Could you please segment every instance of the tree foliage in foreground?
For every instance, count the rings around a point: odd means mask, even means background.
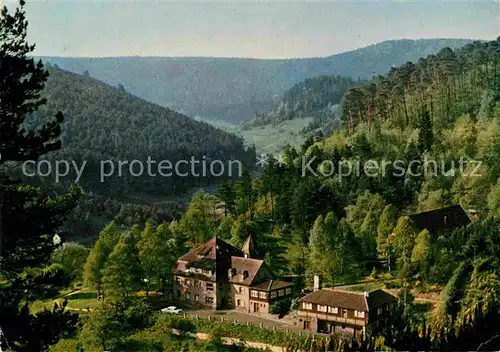
[[[3,6],[0,18],[0,198],[0,327],[3,332],[3,338],[0,342],[1,348],[10,348],[16,351],[45,351],[60,338],[74,333],[77,316],[66,311],[63,306],[33,314],[29,312],[29,301],[41,298],[64,280],[59,274],[63,272],[61,268],[44,268],[50,262],[50,255],[54,248],[52,238],[65,218],[74,207],[80,195],[80,191],[75,188],[60,196],[49,196],[36,187],[26,186],[8,179],[5,175],[5,165],[29,159],[37,159],[48,152],[56,150],[60,147],[59,137],[62,114],[57,113],[55,118],[45,118],[36,130],[25,127],[27,116],[43,106],[46,101],[40,97],[47,78],[47,73],[40,62],[36,63],[28,56],[35,47],[26,42],[27,23],[22,0],[15,12],[11,13]]]

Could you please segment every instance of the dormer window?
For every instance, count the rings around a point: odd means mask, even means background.
[[[243,272],[243,280],[246,280],[248,278],[249,274],[247,270],[246,270],[244,271]]]

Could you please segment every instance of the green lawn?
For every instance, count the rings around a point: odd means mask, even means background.
[[[273,153],[278,152],[280,148],[284,147],[287,143],[299,149],[305,139],[299,132],[314,119],[310,118],[305,118],[303,119],[295,119],[282,122],[274,126],[272,125],[259,126],[239,133],[244,139],[247,145],[255,144],[257,153]]]
[[[68,302],[67,308],[70,310],[87,310],[88,307],[91,310],[96,308],[103,303],[97,300],[97,292],[85,289],[71,293],[63,293],[57,298],[49,300],[36,301],[31,304],[30,309],[33,312],[37,312],[43,310],[44,308],[51,309],[55,303],[61,304],[65,298]]]

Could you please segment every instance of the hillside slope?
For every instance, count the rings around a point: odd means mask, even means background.
[[[122,84],[127,91],[146,100],[184,112],[192,116],[198,115],[205,118],[220,119],[235,123],[250,119],[255,111],[267,111],[277,102],[284,91],[300,81],[310,77],[322,75],[340,75],[369,80],[374,75],[387,73],[391,67],[400,65],[407,61],[415,61],[419,58],[436,52],[444,47],[457,48],[471,41],[463,39],[426,39],[424,40],[396,40],[383,42],[352,51],[322,58],[279,60],[246,59],[236,58],[192,58],[140,57],[80,58],[66,58],[46,57],[44,60],[67,70],[78,73],[88,72],[93,77],[115,86]]]
[[[49,160],[75,160],[79,166],[84,160],[88,163],[80,182],[86,190],[112,196],[129,196],[134,193],[147,193],[166,196],[175,194],[200,184],[206,185],[214,181],[209,174],[205,177],[174,177],[161,177],[157,171],[158,164],[152,166],[152,173],[158,176],[150,176],[146,168],[140,177],[132,175],[141,172],[138,162],[132,173],[128,165],[124,166],[122,175],[118,175],[118,162],[138,160],[146,167],[148,158],[158,163],[164,159],[174,163],[179,160],[190,160],[192,156],[197,160],[202,160],[206,156],[207,164],[212,160],[239,160],[247,164],[254,161],[254,153],[245,149],[241,138],[169,109],[148,102],[94,79],[52,68],[48,68],[50,74],[45,91],[48,102],[47,106],[33,117],[30,123],[37,124],[37,117],[46,114],[52,115],[57,111],[62,111],[65,117],[62,127],[62,150],[49,155]],[[111,162],[115,167],[115,173],[101,182],[101,162],[109,160],[105,166],[111,169]],[[49,177],[43,180],[50,186],[55,180]],[[72,181],[76,175],[72,173],[65,179]],[[189,168],[185,166],[182,173]]]

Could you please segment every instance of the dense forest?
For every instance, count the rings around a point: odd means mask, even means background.
[[[476,42],[456,51],[445,49],[414,64],[409,63],[394,69],[387,75],[349,90],[342,100],[344,128],[322,139],[309,139],[300,150],[288,149],[265,169],[262,176],[253,179],[247,174],[235,182],[223,182],[216,196],[201,192],[195,196],[181,220],[171,224],[172,230],[183,235],[192,247],[216,235],[240,246],[249,234],[253,235],[259,256],[266,259],[273,270],[283,276],[298,274],[298,285],[310,286],[312,275],[320,273],[329,286],[353,282],[367,276],[380,278],[389,288],[400,288],[405,297],[400,319],[395,320],[392,327],[380,333],[387,345],[397,349],[433,349],[474,350],[478,348],[495,349],[498,319],[500,305],[499,254],[497,245],[500,233],[500,102],[499,40],[488,42]],[[448,234],[418,229],[409,219],[409,214],[441,208],[458,203],[467,210],[472,208],[480,214],[479,220]],[[384,161],[401,161],[405,171],[399,174],[391,163],[388,170],[371,175],[364,171],[347,173],[341,166],[348,163],[366,165]],[[442,294],[438,305],[423,316],[412,308],[411,298],[413,293],[437,292]],[[214,210],[222,200],[226,216],[216,216]],[[423,81],[418,85],[403,77],[422,77]],[[383,90],[380,82],[393,89]]]
[[[342,98],[343,127],[325,138],[309,138],[299,151],[288,147],[279,160],[272,159],[261,175],[253,179],[247,171],[237,180],[223,181],[216,195],[201,191],[194,196],[181,219],[170,223],[150,222],[122,231],[113,222],[101,233],[85,264],[78,269],[88,286],[106,295],[126,297],[144,286],[138,279],[144,275],[159,286],[167,287],[166,274],[180,254],[216,235],[239,247],[251,233],[257,256],[263,258],[279,277],[294,277],[297,287],[311,287],[313,275],[320,274],[328,287],[369,279],[399,292],[399,305],[394,319],[389,326],[373,332],[361,345],[332,338],[333,347],[289,339],[280,343],[294,351],[302,347],[312,351],[335,350],[369,350],[385,348],[400,350],[489,350],[498,348],[498,312],[500,308],[499,250],[500,220],[500,73],[497,69],[499,54],[499,40],[485,43],[476,42],[456,52],[448,49],[419,61],[434,63],[427,71],[449,66],[450,57],[460,58],[457,62],[470,62],[467,70],[457,70],[445,77],[437,74],[431,77],[420,90],[410,89],[402,82],[394,96],[380,97],[376,108],[391,106],[390,110],[370,108],[370,98],[353,100],[353,91],[375,86],[384,79],[394,84],[395,74],[411,63],[393,70],[388,76],[351,89]],[[458,203],[467,210],[473,207],[480,217],[467,226],[449,231],[434,231],[418,228],[408,215],[423,211],[437,209]],[[364,171],[347,173],[341,166],[349,163],[365,165],[385,161],[402,161],[404,173],[397,173],[394,164],[374,175]],[[415,300],[415,294],[440,294],[437,303],[423,312]],[[190,326],[191,321],[174,321],[175,326]],[[130,333],[123,333],[115,342],[130,338]],[[146,331],[159,331],[156,322]],[[218,328],[226,334],[231,334],[232,329]],[[78,341],[86,343],[86,335],[80,335]],[[350,106],[360,106],[355,115]],[[469,164],[459,164],[463,157]]]
[[[43,94],[48,103],[41,107],[24,122],[25,128],[29,130],[37,126],[48,117],[61,110],[65,118],[61,125],[61,149],[42,156],[41,160],[49,160],[53,171],[45,177],[29,177],[20,172],[20,167],[7,167],[8,173],[30,184],[36,184],[52,192],[63,192],[66,186],[77,180],[84,192],[78,205],[65,222],[62,231],[71,238],[84,242],[92,241],[106,223],[112,220],[127,225],[148,220],[161,221],[171,220],[179,215],[194,189],[198,187],[212,187],[220,182],[219,167],[214,167],[214,177],[209,168],[211,160],[221,160],[226,170],[223,176],[229,176],[229,161],[241,161],[242,167],[252,167],[255,161],[255,150],[245,147],[241,138],[171,110],[145,101],[127,93],[123,87],[112,87],[85,75],[77,75],[49,65],[47,82]],[[198,161],[193,175],[190,165],[179,168],[184,178],[176,174],[174,167],[177,160],[191,161],[191,157]],[[57,179],[55,174],[56,162],[65,161],[70,165],[68,174]],[[159,174],[158,167],[163,159],[172,163],[169,177]],[[32,167],[29,171],[30,176],[39,171],[45,173],[49,168],[45,165],[39,169]],[[145,170],[136,178],[141,166],[130,167],[133,160],[139,160]],[[195,177],[203,174],[202,160],[206,160],[206,177]],[[150,175],[146,164],[149,157],[153,161]],[[240,170],[237,164],[231,169],[234,178]],[[128,162],[122,169],[121,176],[119,170],[119,161]],[[111,176],[101,179],[102,171]],[[80,177],[75,169],[83,168]],[[106,163],[104,168],[100,162]]]
[[[85,77],[50,69],[28,57],[35,47],[26,43],[27,23],[22,2],[14,14],[3,9],[0,18],[0,254],[0,349],[15,351],[253,351],[245,347],[224,345],[222,337],[229,336],[279,345],[292,352],[399,350],[498,350],[500,346],[500,178],[500,40],[473,43],[455,51],[447,47],[436,54],[393,69],[388,74],[348,89],[340,101],[341,127],[328,135],[310,137],[298,150],[288,147],[278,159],[270,158],[260,174],[253,175],[246,169],[238,179],[223,179],[214,195],[203,190],[196,193],[181,218],[172,221],[166,215],[131,206],[128,210],[98,198],[82,204],[82,189],[76,186],[47,189],[26,183],[10,168],[26,160],[44,158],[144,158],[143,152],[162,159],[178,142],[183,150],[166,158],[183,157],[185,152],[206,153],[215,157],[254,157],[254,151],[245,151],[239,139],[127,94],[122,87],[114,88]],[[279,278],[292,277],[297,289],[311,287],[313,275],[322,275],[325,286],[370,282],[398,291],[398,304],[388,325],[373,329],[360,343],[346,336],[312,337],[228,322],[169,316],[157,311],[169,300],[171,270],[180,254],[216,235],[238,247],[251,234],[257,257],[262,257]],[[55,241],[53,236],[78,207],[82,214],[96,207],[102,212],[119,207],[119,216],[104,227],[91,249],[77,243]],[[435,231],[419,228],[409,216],[417,212],[437,209],[454,204],[479,215],[465,227]],[[415,294],[439,293],[434,305],[422,312]],[[110,192],[129,191],[138,184],[110,183]],[[316,98],[296,93],[286,98],[300,102]],[[209,333],[210,341],[195,341],[193,332]],[[85,188],[95,186],[92,180],[81,179]],[[162,184],[150,184],[155,190],[163,192]],[[325,97],[317,107],[331,106]],[[296,299],[285,309],[297,309]],[[67,309],[77,301],[85,306]],[[122,139],[109,138],[115,130]],[[60,82],[52,87],[50,75]]]
[[[74,160],[78,166],[87,160],[87,166],[78,183],[87,191],[117,197],[140,193],[148,193],[167,196],[178,194],[198,185],[208,185],[215,181],[209,171],[206,177],[196,177],[190,174],[184,178],[174,174],[170,177],[159,177],[157,169],[159,161],[168,160],[174,165],[179,160],[189,160],[193,157],[200,162],[195,170],[201,173],[201,160],[220,160],[224,162],[237,159],[244,165],[251,166],[256,158],[254,152],[245,148],[241,139],[202,122],[195,121],[186,116],[135,97],[124,91],[123,87],[114,88],[89,77],[62,71],[51,67],[44,95],[49,103],[39,110],[27,124],[33,126],[56,111],[62,111],[66,119],[61,125],[61,150],[48,155],[47,158],[53,163],[57,160]],[[128,165],[120,177],[117,170],[118,161],[141,160],[145,166],[148,157],[157,162],[156,169],[152,166],[154,177],[145,172],[139,177],[132,176],[138,173],[139,166],[131,173]],[[107,171],[111,171],[111,163],[116,166],[114,174],[101,183],[100,162],[110,160]],[[48,187],[52,187],[55,180],[52,176],[43,179]],[[61,181],[72,182],[77,178],[73,172]]]
[[[373,75],[384,74],[391,68],[427,55],[436,53],[443,47],[458,48],[471,41],[463,39],[424,39],[420,40],[398,40],[386,41],[363,48],[322,58],[275,60],[232,58],[209,58],[123,57],[101,58],[69,58],[51,57],[43,58],[44,61],[58,65],[62,68],[79,74],[87,72],[93,77],[114,86],[121,84],[131,93],[146,100],[184,112],[188,115],[211,119],[223,120],[234,123],[249,120],[255,112],[271,109],[286,89],[307,78],[323,75],[337,75],[365,79],[371,79]]]
[[[339,113],[338,105],[348,88],[358,83],[349,78],[338,76],[320,76],[307,79],[296,84],[285,92],[281,101],[275,108],[266,113],[255,113],[253,119],[243,123],[244,128],[255,126],[270,124],[276,124],[286,120],[310,117],[314,118],[313,124],[317,126],[323,125],[328,121],[335,120]]]

